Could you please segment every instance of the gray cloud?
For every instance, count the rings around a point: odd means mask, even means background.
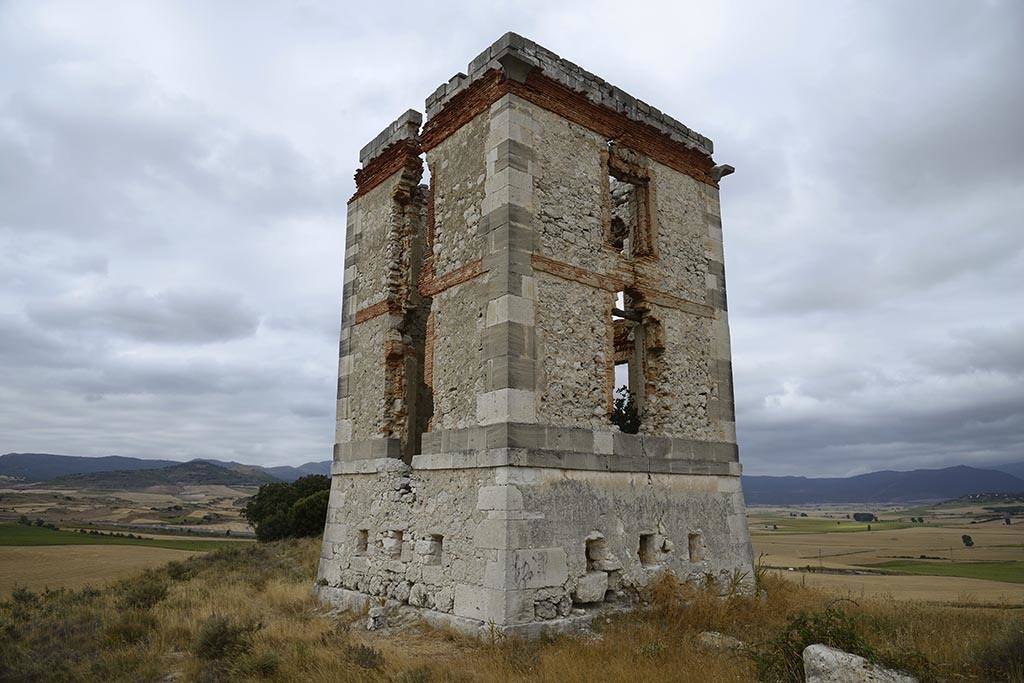
[[[29,316],[42,327],[53,330],[66,330],[105,335],[120,335],[135,340],[160,343],[202,343],[219,342],[251,336],[256,333],[259,323],[257,314],[242,302],[238,295],[223,292],[194,290],[172,290],[151,294],[135,287],[115,287],[92,292],[85,295],[41,303],[28,309]]]
[[[498,35],[510,29],[524,33],[715,139],[718,159],[739,168],[722,187],[739,433],[747,472],[840,474],[878,469],[1024,460],[1024,297],[1019,273],[1024,272],[1024,84],[1016,66],[1024,61],[1024,8],[1015,3],[910,2],[895,4],[656,4],[625,13],[617,3],[441,4],[422,14],[394,5],[367,7],[312,1],[293,7],[208,4],[7,3],[0,8],[0,406],[0,450],[227,458],[254,463],[296,463],[330,457],[345,206],[359,148],[397,114],[414,106]]]

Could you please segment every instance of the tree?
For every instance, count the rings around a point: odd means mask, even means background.
[[[256,495],[247,502],[244,512],[245,517],[254,528],[258,541],[271,541],[288,537],[314,535],[322,532],[325,523],[330,484],[330,478],[323,475],[310,475],[301,478],[292,483],[277,482],[261,486]]]
[[[320,490],[299,500],[293,505],[290,511],[291,534],[299,537],[312,536],[323,533],[328,507],[330,490]]]
[[[638,433],[641,422],[634,395],[626,386],[617,388],[613,406],[611,420],[623,433],[632,434]]]
[[[970,535],[965,534],[961,536],[962,542],[965,547],[971,547],[974,545],[974,541]]]

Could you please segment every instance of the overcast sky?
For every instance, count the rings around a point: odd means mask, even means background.
[[[716,160],[738,168],[722,187],[739,436],[747,473],[841,475],[866,471],[1024,460],[1024,4],[1017,2],[790,2],[756,3],[490,2],[486,3],[0,2],[0,450],[174,458],[211,457],[261,464],[294,464],[331,457],[345,208],[360,147],[407,107],[422,110],[424,98],[506,30],[516,30],[661,109],[716,141]]]

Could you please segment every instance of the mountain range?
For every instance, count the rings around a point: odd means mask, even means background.
[[[813,478],[798,476],[742,476],[742,482],[745,500],[749,504],[786,505],[820,503],[896,503],[946,500],[977,493],[1024,493],[1024,480],[1004,470],[986,469],[964,466],[955,466],[941,469],[921,469],[909,471],[882,471],[849,477]]]
[[[848,477],[816,478],[797,476],[771,476],[743,475],[742,480],[745,499],[749,505],[784,505],[826,503],[896,503],[945,500],[978,493],[1024,493],[1024,461],[983,468],[964,466],[906,471],[882,471]],[[277,481],[291,481],[309,474],[329,474],[331,461],[310,462],[297,466],[276,466],[264,467],[231,461],[200,459],[185,462],[117,456],[93,457],[30,453],[10,453],[0,456],[0,476],[24,482],[50,482],[67,486],[102,488],[130,488],[167,485],[223,484],[228,485],[256,485]]]
[[[329,474],[331,461],[311,462],[296,466],[279,466],[263,467],[235,462],[210,459],[198,459],[186,462],[118,456],[92,457],[31,453],[8,453],[0,456],[0,476],[26,482],[58,481],[62,483],[97,486],[101,488],[116,488],[127,485],[146,486],[174,483],[184,484],[191,483],[256,484],[277,481],[291,481],[309,474]],[[212,481],[200,481],[204,475],[210,477]],[[217,469],[204,468],[203,465],[211,465]]]

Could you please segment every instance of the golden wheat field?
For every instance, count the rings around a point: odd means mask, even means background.
[[[181,560],[192,556],[195,552],[162,548],[115,545],[57,545],[53,546],[0,546],[0,596],[7,597],[16,586],[40,591],[45,588],[80,588],[86,586],[103,586],[136,574],[147,568],[160,566],[172,560]]]

